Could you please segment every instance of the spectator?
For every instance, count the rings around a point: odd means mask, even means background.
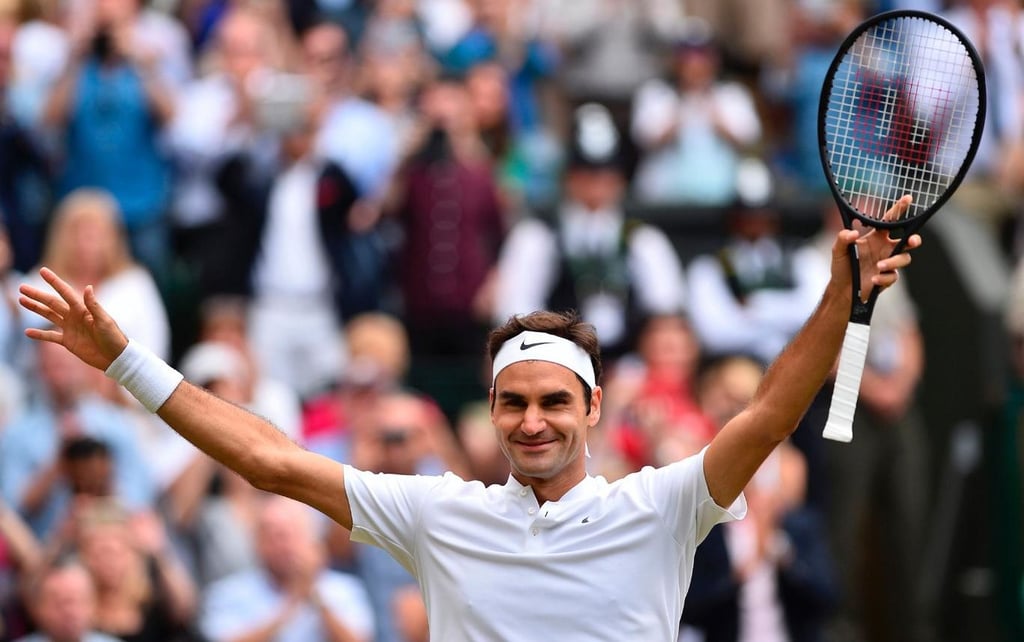
[[[5,98],[6,106],[17,123],[38,135],[45,134],[40,128],[42,112],[46,99],[65,68],[70,51],[69,31],[75,28],[64,24],[60,4],[51,0],[20,0],[17,4],[17,27],[10,45],[10,73]]]
[[[251,296],[249,316],[251,345],[262,371],[275,380],[286,382],[304,399],[318,394],[338,380],[342,367],[339,339],[342,319],[338,303],[343,300],[345,289],[363,275],[347,269],[347,244],[351,226],[350,215],[358,193],[348,174],[333,162],[321,160],[314,152],[315,125],[310,103],[301,98],[275,109],[268,100],[266,117],[278,114],[264,124],[281,134],[280,151],[269,160],[252,150],[239,152],[226,159],[216,177],[229,214],[218,270],[223,280],[217,292]],[[300,77],[289,77],[285,82],[303,82]],[[304,311],[301,315],[293,314],[298,307]]]
[[[838,598],[837,583],[823,523],[819,514],[803,504],[807,481],[802,453],[785,441],[765,461],[744,490],[748,503],[748,516],[744,520],[714,528],[697,551],[691,588],[683,612],[684,628],[696,628],[707,642],[738,640],[813,642],[823,639],[823,624]],[[716,430],[751,401],[761,378],[761,365],[748,357],[727,357],[713,364],[701,377],[699,399]]]
[[[188,642],[198,638],[189,630],[195,613],[196,598],[195,588],[187,572],[171,549],[161,519],[152,512],[138,514],[132,517],[112,507],[97,506],[84,514],[77,538],[77,551],[96,588],[97,607],[94,627],[125,642]]]
[[[423,121],[420,141],[415,152],[405,161],[396,179],[393,217],[404,235],[398,258],[398,285],[402,299],[402,314],[411,342],[413,368],[409,383],[436,399],[452,422],[462,404],[479,398],[486,392],[481,380],[479,348],[487,332],[493,272],[506,225],[490,158],[478,134],[465,84],[457,78],[443,77],[427,87],[422,96]]]
[[[720,52],[708,25],[695,19],[687,22],[688,28],[679,38],[673,48],[672,84],[657,80],[648,81],[639,89],[635,99],[631,131],[642,154],[633,185],[637,198],[646,202],[671,202],[713,207],[730,205],[736,195],[737,170],[741,156],[750,151],[761,139],[761,124],[752,95],[742,84],[721,80]]]
[[[392,119],[377,106],[355,95],[352,82],[355,77],[354,61],[349,53],[347,35],[339,25],[325,22],[316,25],[303,33],[301,42],[304,68],[311,79],[318,99],[314,107],[319,119],[313,150],[317,156],[337,165],[352,180],[357,201],[349,205],[348,215],[338,229],[345,232],[336,242],[335,251],[339,272],[344,278],[338,297],[342,315],[347,319],[361,312],[380,309],[386,292],[388,271],[385,239],[378,228],[381,206],[394,171],[398,152],[398,132]]]
[[[740,195],[728,213],[727,234],[723,247],[717,253],[698,255],[687,268],[693,326],[709,357],[740,353],[754,356],[766,365],[782,350],[813,310],[820,296],[818,256],[810,247],[791,247],[781,234],[781,214],[776,208],[771,175],[763,164],[749,164],[741,173]]]
[[[174,119],[168,125],[166,137],[175,167],[172,217],[179,239],[180,251],[197,269],[202,278],[211,280],[216,274],[221,239],[216,235],[217,225],[222,219],[225,206],[215,184],[215,172],[225,157],[251,146],[270,145],[256,126],[253,102],[246,88],[249,79],[274,67],[274,57],[267,45],[271,28],[260,14],[243,6],[234,6],[227,10],[217,24],[214,38],[202,51],[202,57],[210,62],[205,73],[182,88],[177,97]]]
[[[661,230],[629,219],[624,211],[625,181],[620,142],[607,109],[593,103],[578,109],[564,185],[564,195],[551,222],[540,217],[521,220],[512,230],[501,252],[494,319],[503,320],[509,316],[541,309],[559,310],[578,309],[588,323],[595,325],[605,353],[612,357],[623,354],[643,315],[681,312],[685,303],[683,269],[673,246]]]
[[[960,28],[977,49],[986,70],[988,107],[981,140],[967,177],[957,190],[956,198],[966,212],[979,217],[1000,241],[1011,241],[1006,248],[1013,259],[1021,251],[1020,239],[1007,239],[1002,236],[1007,232],[1021,233],[1019,199],[1024,187],[1024,72],[1024,57],[1020,45],[1024,27],[1024,18],[1017,4],[992,0],[954,0],[945,17]]]
[[[326,557],[312,514],[305,506],[281,497],[267,497],[261,507],[257,523],[257,546],[261,567],[229,576],[213,584],[206,590],[200,623],[203,633],[213,642],[260,638],[277,642],[307,642],[311,640],[347,640],[369,642],[374,634],[373,613],[364,588],[357,578],[325,568]]]
[[[624,162],[628,178],[636,167],[636,152],[628,135],[634,95],[643,83],[660,77],[665,73],[664,52],[677,36],[684,23],[680,2],[673,0],[642,0],[630,2],[615,0],[547,0],[536,4],[540,34],[558,46],[561,62],[556,77],[560,94],[569,109],[564,121],[571,122],[571,114],[582,104],[595,103],[605,106],[610,112],[624,146]]]
[[[871,332],[854,420],[856,437],[849,445],[823,440],[824,469],[827,486],[827,515],[830,546],[834,551],[845,598],[832,623],[834,630],[870,639],[932,640],[935,636],[927,603],[923,604],[919,581],[925,567],[926,526],[930,503],[928,454],[931,448],[917,399],[917,389],[924,372],[924,345],[914,305],[905,282],[878,298],[871,320]],[[812,275],[826,269],[825,236],[841,228],[841,218],[831,198],[825,208],[823,228],[815,243],[821,265]],[[868,546],[874,537],[882,538],[883,547]],[[878,619],[869,617],[869,613],[879,613]]]
[[[299,439],[301,430],[301,403],[293,389],[287,383],[269,377],[261,370],[257,357],[252,349],[246,303],[243,299],[235,297],[210,297],[203,302],[200,309],[199,340],[201,344],[216,344],[228,346],[244,361],[244,371],[247,375],[243,378],[240,400],[257,413],[267,418],[287,435]],[[230,364],[233,358],[229,357],[225,360]]]
[[[41,389],[26,411],[5,427],[0,442],[0,484],[5,500],[22,514],[40,539],[45,540],[70,508],[71,490],[62,475],[61,458],[62,444],[73,438],[88,434],[107,442],[114,455],[115,490],[117,497],[133,510],[150,508],[154,500],[154,485],[140,453],[132,427],[122,410],[101,399],[87,385],[90,372],[66,357],[66,352],[39,345],[37,352]]]
[[[6,229],[8,252],[14,254],[5,261],[19,271],[24,272],[34,265],[38,259],[42,244],[48,196],[46,189],[51,169],[32,127],[36,124],[18,113],[19,106],[16,100],[25,89],[24,69],[20,68],[17,57],[19,36],[24,28],[8,18],[0,18],[0,96],[5,97],[0,103],[0,221]]]
[[[854,0],[823,3],[812,0],[788,1],[789,10],[786,16],[789,31],[784,41],[786,47],[762,71],[763,96],[771,109],[782,116],[776,119],[774,131],[775,165],[783,182],[790,185],[799,193],[811,197],[827,195],[827,183],[823,181],[817,132],[817,120],[821,89],[829,66],[841,42],[867,15],[864,3]]]
[[[64,73],[51,93],[44,108],[43,123],[59,132],[62,144],[57,190],[61,197],[82,186],[107,189],[116,200],[134,255],[160,279],[165,275],[170,261],[167,217],[171,186],[170,164],[159,144],[160,133],[174,114],[173,88],[159,67],[168,60],[155,35],[142,26],[149,23],[140,12],[135,0],[115,0],[95,3],[95,12],[82,17],[80,32],[71,34],[72,52]]]
[[[618,477],[650,465],[657,466],[695,453],[709,443],[715,432],[714,427],[697,405],[695,382],[700,356],[700,346],[688,320],[681,314],[653,315],[644,321],[637,336],[636,366],[622,359],[612,373],[605,388],[605,428],[610,449],[604,453],[610,460],[601,466],[609,466],[611,475]]]
[[[356,96],[351,84],[356,62],[349,52],[349,39],[344,29],[336,23],[322,22],[303,32],[301,41],[305,66],[320,94],[321,124],[316,136],[316,150],[319,155],[336,163],[352,177],[360,196],[373,199],[383,197],[398,160],[397,136],[391,121],[378,107]]]
[[[562,160],[558,143],[548,129],[539,125],[524,127],[516,123],[513,118],[508,73],[497,61],[486,61],[474,65],[467,72],[466,83],[480,135],[496,163],[495,171],[503,190],[507,209],[514,210],[524,207],[535,208],[552,207],[557,199]]]
[[[63,270],[78,286],[93,285],[100,300],[120,314],[132,331],[152,342],[155,353],[170,357],[170,328],[167,312],[153,276],[140,264],[133,259],[126,240],[117,202],[109,193],[95,189],[83,188],[68,195],[60,202],[51,222],[43,251],[42,264]],[[33,271],[30,282],[41,283]]]
[[[435,71],[427,53],[420,40],[411,33],[412,27],[400,28],[374,29],[360,45],[359,87],[363,96],[381,110],[390,123],[389,127],[394,134],[396,151],[399,156],[412,145],[418,119],[416,99],[423,86],[427,84]]]
[[[466,4],[472,13],[472,26],[450,49],[440,54],[439,59],[444,71],[456,75],[464,75],[477,64],[490,61],[499,63],[509,74],[510,120],[515,130],[533,131],[545,124],[540,107],[540,89],[543,83],[554,76],[559,60],[557,48],[538,34],[528,32],[525,11],[526,3],[513,0],[469,0]]]
[[[375,409],[372,426],[356,440],[352,461],[358,461],[366,470],[392,474],[439,474],[449,470],[464,477],[467,471],[463,458],[453,434],[434,408],[420,398],[405,392],[392,392],[381,397]],[[380,548],[353,543],[353,555],[356,569],[366,586],[377,617],[377,642],[402,642],[402,624],[411,624],[418,584],[405,568]]]
[[[20,638],[15,642],[118,642],[116,638],[97,632],[93,627],[96,610],[96,594],[90,576],[84,567],[77,562],[62,560],[40,570],[30,583],[28,590],[28,602],[31,606],[32,615],[38,627],[38,632]]]

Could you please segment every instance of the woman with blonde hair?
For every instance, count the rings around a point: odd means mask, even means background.
[[[78,556],[89,573],[96,589],[97,601],[95,628],[124,641],[139,642],[184,642],[197,639],[193,626],[197,603],[196,589],[189,575],[171,551],[160,519],[155,513],[144,512],[131,515],[113,505],[100,503],[86,510],[78,526],[76,546]]]
[[[146,341],[158,355],[168,359],[170,352],[170,329],[166,309],[154,279],[148,270],[132,257],[116,200],[107,191],[91,188],[81,188],[70,193],[57,205],[42,253],[42,265],[59,271],[78,287],[93,286],[99,299],[107,309],[116,310],[125,327],[131,328],[132,335]],[[38,281],[37,270],[32,270],[30,280]],[[41,281],[32,285],[43,285]]]

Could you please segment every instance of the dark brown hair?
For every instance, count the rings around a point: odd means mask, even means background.
[[[575,343],[589,355],[594,370],[595,382],[600,386],[602,371],[600,348],[595,329],[591,324],[584,322],[577,312],[571,310],[563,312],[539,311],[524,315],[512,316],[507,322],[491,331],[488,337],[487,346],[488,355],[492,364],[503,343],[525,331],[543,332],[567,339]],[[584,388],[584,399],[589,409],[591,391],[590,386],[577,375]]]

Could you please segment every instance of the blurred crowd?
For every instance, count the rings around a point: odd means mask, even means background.
[[[831,239],[841,223],[819,167],[816,122],[821,81],[841,39],[863,18],[889,8],[919,8],[944,13],[969,35],[987,64],[990,106],[983,145],[955,203],[991,233],[1007,265],[1016,265],[1024,244],[1018,205],[1024,185],[1024,12],[1016,1],[966,0],[0,0],[0,640],[425,642],[430,634],[415,579],[383,551],[350,542],[345,530],[290,500],[265,495],[193,448],[106,378],[51,344],[29,345],[21,330],[45,322],[19,310],[16,289],[46,264],[78,288],[90,284],[124,331],[178,367],[189,380],[263,416],[308,449],[371,471],[415,474],[454,473],[488,483],[503,483],[510,472],[489,424],[484,339],[490,328],[518,312],[574,308],[597,327],[605,357],[605,410],[589,444],[591,472],[612,479],[698,452],[755,393],[764,369],[812,312],[829,276]],[[715,529],[699,549],[680,640],[932,640],[935,605],[920,585],[930,504],[928,442],[916,395],[925,357],[913,299],[901,278],[876,309],[852,445],[820,440],[828,386],[792,440],[778,449],[748,487],[749,517]],[[723,230],[714,250],[685,257],[664,229],[636,214],[646,206],[680,218],[715,211]],[[794,240],[782,229],[792,202],[815,211],[818,233]],[[1008,329],[1023,354],[1024,315],[1009,314]],[[1024,389],[1024,365],[1011,385]]]

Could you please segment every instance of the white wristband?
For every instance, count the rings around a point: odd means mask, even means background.
[[[106,370],[106,375],[116,381],[131,393],[149,411],[155,413],[171,395],[183,379],[183,375],[139,343],[129,339],[128,345]]]

